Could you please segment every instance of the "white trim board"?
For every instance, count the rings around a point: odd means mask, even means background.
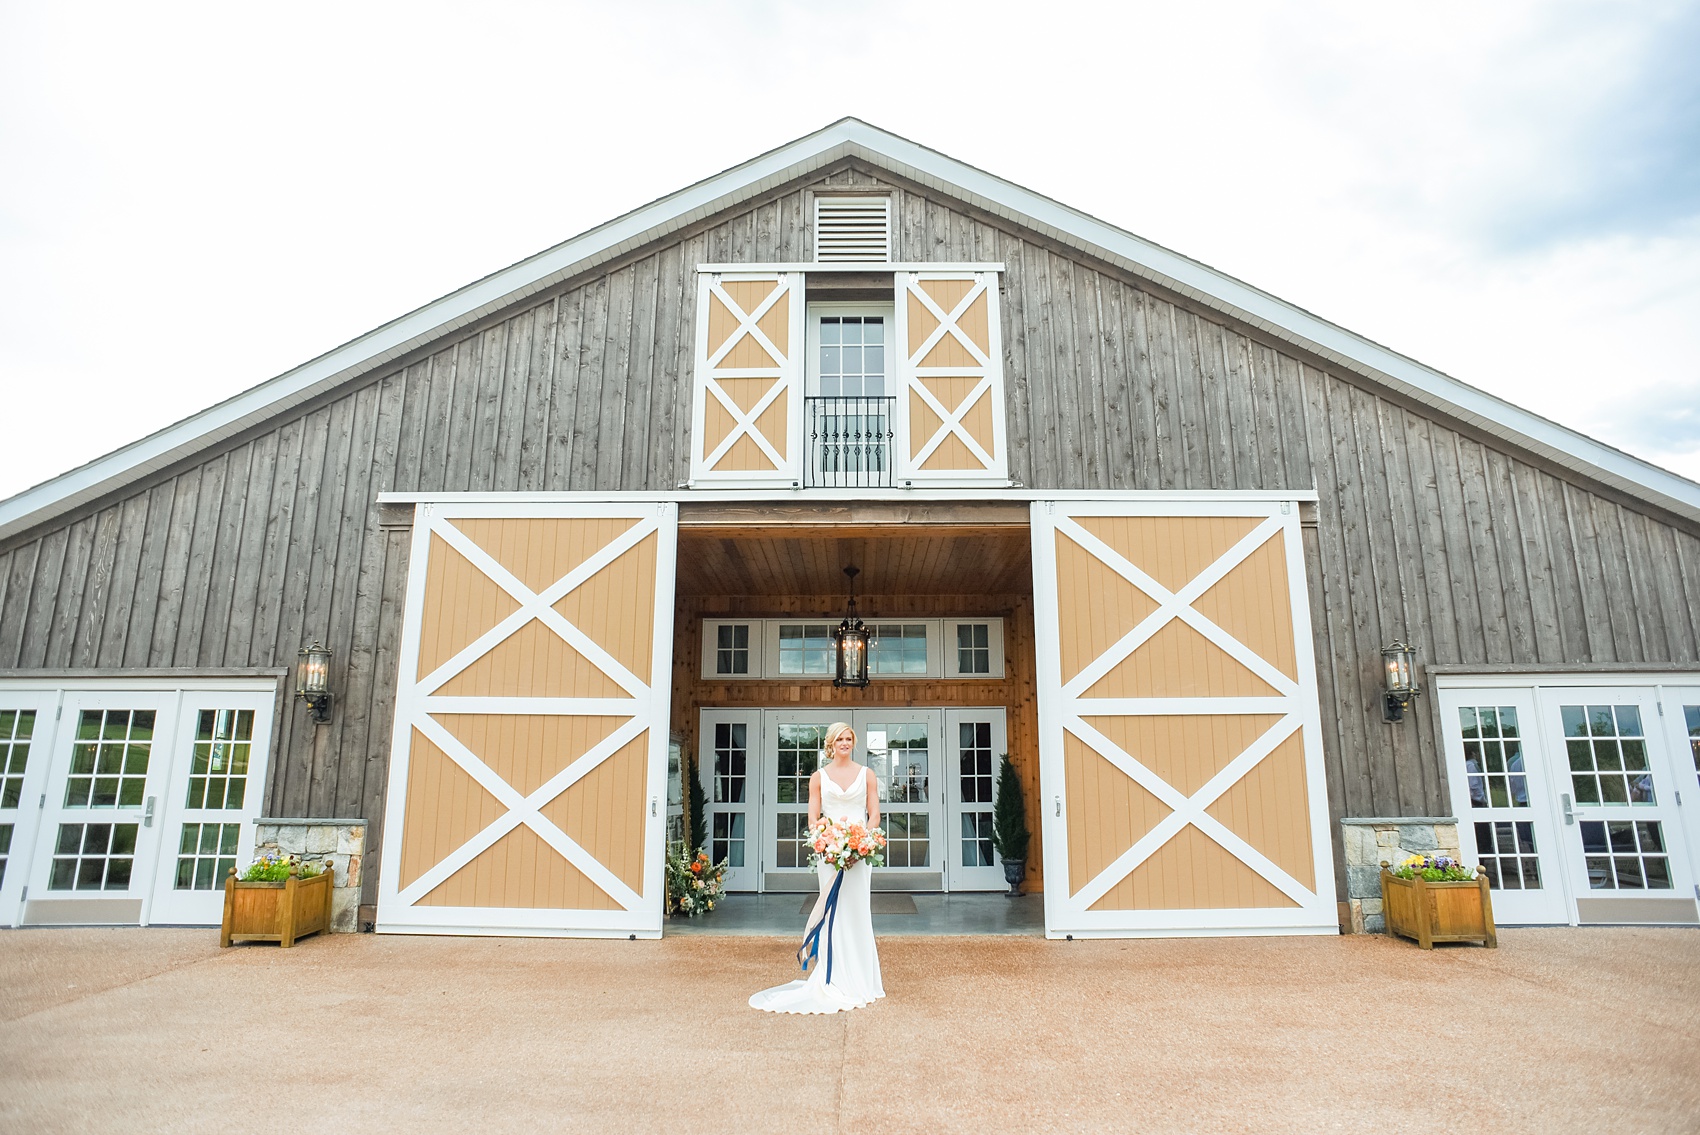
[[[0,502],[0,539],[52,518],[161,468],[554,285],[740,203],[846,158],[856,158],[1057,240],[1337,364],[1565,467],[1681,515],[1700,521],[1700,485],[1476,389],[1207,266],[1041,195],[854,118],[847,118],[603,224],[398,318],[326,354],[123,448]]]
[[[612,503],[666,501],[682,503],[769,503],[791,507],[800,503],[953,502],[1001,501],[1027,503],[1038,500],[1129,501],[1186,503],[1285,502],[1317,502],[1316,490],[1041,490],[1005,488],[835,489],[768,489],[645,491],[500,492],[448,492],[438,493],[382,492],[377,497],[378,504],[485,504]]]
[[[900,262],[878,261],[834,261],[830,262],[787,262],[742,264],[724,263],[702,263],[697,266],[698,273],[775,273],[798,272],[809,274],[839,273],[882,274],[901,272],[923,272],[1002,273],[1005,269],[1004,262]]]

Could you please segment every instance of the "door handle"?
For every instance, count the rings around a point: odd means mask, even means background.
[[[1060,796],[1054,797],[1055,803],[1055,815],[1060,818],[1061,815],[1061,800]]]
[[[151,827],[154,819],[156,801],[157,797],[149,796],[146,800],[143,815],[143,827]]]
[[[1568,793],[1561,793],[1561,799],[1564,821],[1566,825],[1573,825],[1575,822],[1575,813],[1573,807],[1571,795]]]
[[[652,795],[651,804],[651,814],[653,818],[658,815],[657,809],[658,805],[658,798]]]

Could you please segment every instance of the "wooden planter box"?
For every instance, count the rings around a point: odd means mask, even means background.
[[[1497,936],[1492,911],[1488,880],[1480,870],[1473,881],[1429,882],[1420,877],[1404,879],[1393,876],[1383,861],[1380,872],[1381,891],[1387,932],[1415,940],[1422,949],[1432,949],[1435,942],[1479,942],[1490,948],[1497,948]]]
[[[227,948],[234,942],[258,941],[275,942],[287,949],[299,938],[314,933],[327,931],[330,923],[333,873],[328,867],[318,875],[305,879],[293,874],[283,882],[238,880],[232,867],[225,882],[225,901],[219,946]]]

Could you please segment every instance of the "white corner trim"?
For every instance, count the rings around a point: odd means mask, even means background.
[[[1320,355],[1555,462],[1693,519],[1700,519],[1700,485],[1458,381],[1207,266],[1000,178],[853,118],[849,117],[640,208],[449,294],[298,367],[101,458],[0,502],[0,539],[82,504],[242,430],[571,276],[843,157],[858,157],[1087,251],[1232,317]],[[868,266],[835,265],[828,270],[868,270]],[[747,271],[759,266],[702,266]]]

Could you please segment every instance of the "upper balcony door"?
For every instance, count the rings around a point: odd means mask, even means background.
[[[804,403],[805,485],[827,487],[890,487],[894,484],[893,415],[894,398],[891,377],[893,305],[889,303],[811,304],[808,310],[807,391]]]

